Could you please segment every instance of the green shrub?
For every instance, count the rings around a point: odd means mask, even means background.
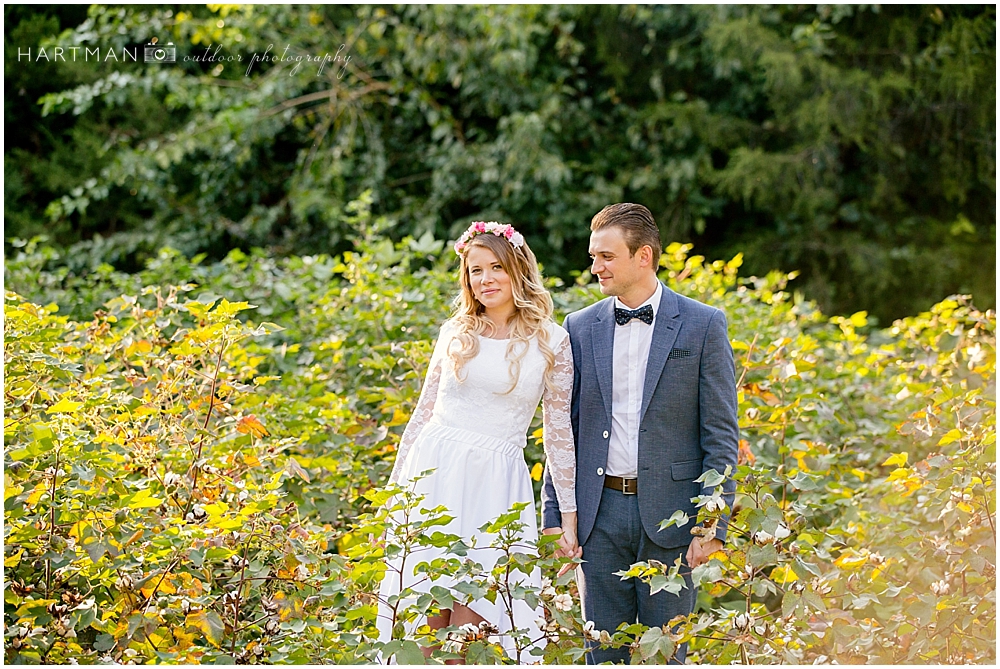
[[[508,661],[488,639],[420,628],[387,646],[375,638],[375,600],[388,549],[376,539],[393,530],[388,510],[407,501],[382,491],[400,434],[414,406],[434,338],[454,292],[453,255],[431,238],[390,243],[362,203],[355,208],[356,250],[341,256],[271,257],[235,252],[213,266],[165,250],[138,276],[107,271],[80,277],[46,269],[52,252],[35,240],[4,266],[9,291],[5,296],[5,633],[7,662],[368,662],[390,654],[415,663],[421,646],[436,645],[439,661],[461,649],[473,661]],[[725,549],[692,575],[702,586],[697,611],[674,628],[595,630],[581,619],[570,575],[555,579],[556,563],[542,546],[522,564],[543,567],[554,588],[518,594],[541,602],[550,621],[545,662],[580,662],[584,637],[632,646],[635,662],[664,663],[684,641],[694,662],[986,662],[995,661],[995,317],[958,296],[881,331],[870,328],[864,313],[828,319],[786,288],[789,275],[739,279],[740,258],[710,264],[676,244],[662,256],[662,277],[675,290],[725,309],[738,364],[741,438],[733,528]],[[409,603],[398,614],[410,618],[488,590],[501,596],[502,581],[461,560],[428,565],[428,575],[462,572],[465,584]],[[593,285],[550,283],[559,317],[601,297]],[[647,564],[628,572],[669,590],[681,581],[676,565]],[[533,471],[542,457],[537,433],[525,453]],[[701,518],[671,520],[694,526],[713,515],[703,510]]]

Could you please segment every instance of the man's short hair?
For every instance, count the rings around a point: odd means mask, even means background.
[[[632,203],[619,203],[606,206],[591,219],[591,230],[595,231],[609,227],[616,226],[620,228],[631,256],[634,256],[638,249],[645,245],[649,245],[652,250],[653,270],[657,269],[662,247],[659,231],[651,213],[645,206]]]

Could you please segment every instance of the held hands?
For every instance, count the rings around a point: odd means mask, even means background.
[[[716,537],[708,538],[695,536],[690,545],[686,555],[686,561],[688,565],[692,569],[709,561],[709,556],[714,552],[722,550],[724,544]]]
[[[579,546],[576,532],[577,528],[577,513],[562,513],[562,528],[546,528],[542,530],[543,534],[562,534],[557,541],[558,548],[555,552],[555,557],[582,558],[582,547]],[[570,563],[563,566],[560,570],[557,576],[561,576],[574,566]]]

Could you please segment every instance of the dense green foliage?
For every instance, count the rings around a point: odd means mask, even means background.
[[[456,557],[427,565],[427,575],[458,574],[465,584],[437,590],[395,613],[400,622],[468,596],[519,597],[543,603],[550,623],[545,662],[578,662],[584,636],[632,646],[635,660],[662,664],[684,640],[696,662],[995,663],[995,474],[996,316],[957,296],[882,330],[870,328],[864,313],[826,319],[813,304],[788,294],[789,275],[739,279],[740,257],[708,264],[681,244],[667,247],[660,276],[676,290],[725,309],[738,358],[741,440],[734,522],[725,550],[693,574],[703,587],[697,612],[676,631],[653,629],[592,630],[584,626],[568,575],[541,590],[505,590],[504,567],[491,575],[464,561],[458,539],[434,531],[445,511],[413,515],[417,501],[382,490],[403,425],[413,408],[436,331],[455,289],[453,256],[434,238],[387,240],[388,220],[374,218],[363,200],[343,214],[361,234],[349,253],[281,258],[235,251],[214,264],[163,249],[140,273],[127,274],[106,266],[85,278],[45,270],[59,252],[33,243],[20,246],[6,268],[5,327],[5,659],[9,662],[128,662],[367,662],[394,654],[402,662],[420,662],[419,646],[436,643],[428,629],[406,630],[386,645],[374,638],[375,595],[389,550],[418,558],[423,545],[451,546]],[[439,660],[465,651],[470,662],[509,661],[483,636],[447,628],[437,636]],[[595,287],[549,281],[560,317],[599,298]],[[629,573],[667,591],[680,586],[675,566],[640,563]],[[512,570],[540,565],[553,578],[557,562],[542,552],[511,557]],[[496,523],[498,545],[516,544],[510,517]],[[529,439],[528,466],[542,459],[541,447]],[[401,527],[388,517],[393,504],[410,519]]]
[[[587,221],[612,201],[641,201],[654,212],[666,241],[690,242],[710,259],[744,253],[748,270],[761,275],[777,267],[802,272],[794,285],[829,314],[866,310],[883,323],[922,310],[950,293],[971,293],[983,307],[995,304],[995,6],[399,6],[247,6],[123,7],[93,5],[84,20],[79,9],[6,8],[5,200],[7,235],[28,238],[43,231],[63,246],[83,241],[62,259],[76,273],[93,271],[101,262],[136,271],[163,245],[221,260],[231,249],[267,248],[278,254],[346,251],[351,237],[343,206],[370,188],[376,211],[396,222],[389,235],[453,237],[473,218],[510,220],[528,234],[549,271],[567,280],[586,263]],[[120,62],[123,47],[140,48],[153,36],[177,46],[176,65]],[[101,48],[101,61],[51,62],[56,45]],[[326,64],[250,61],[273,45],[270,56],[347,58]],[[243,62],[192,60],[204,57],[243,56]],[[17,59],[30,47],[35,60]]]

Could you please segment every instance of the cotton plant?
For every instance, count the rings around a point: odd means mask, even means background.
[[[370,602],[365,611],[365,624],[354,655],[360,660],[407,663],[424,663],[423,650],[429,648],[432,661],[464,659],[469,663],[534,663],[555,657],[582,656],[583,623],[572,613],[579,610],[573,598],[565,591],[569,578],[544,579],[539,588],[522,582],[522,577],[537,569],[553,573],[568,560],[554,557],[555,537],[544,535],[536,541],[524,541],[520,516],[524,503],[516,504],[506,513],[479,528],[489,539],[488,547],[504,553],[491,571],[467,557],[476,544],[466,544],[457,536],[434,530],[450,522],[447,508],[422,509],[423,497],[396,485],[367,493],[374,511],[362,517],[355,532],[377,540],[359,540],[348,553],[348,571],[359,575],[352,588],[357,602]],[[467,604],[479,598],[500,604],[511,620],[514,603],[519,599],[548,613],[537,623],[541,631],[517,628],[502,633],[493,621],[432,629],[423,620],[457,604]],[[400,578],[405,570],[421,577],[414,585],[382,601],[378,586],[383,578]],[[377,614],[391,616],[392,639],[380,638],[373,625]],[[428,549],[444,549],[444,556],[427,561],[420,555]],[[501,637],[507,635],[515,652],[505,652]],[[446,576],[449,586],[434,584]],[[539,650],[528,650],[541,642]]]

